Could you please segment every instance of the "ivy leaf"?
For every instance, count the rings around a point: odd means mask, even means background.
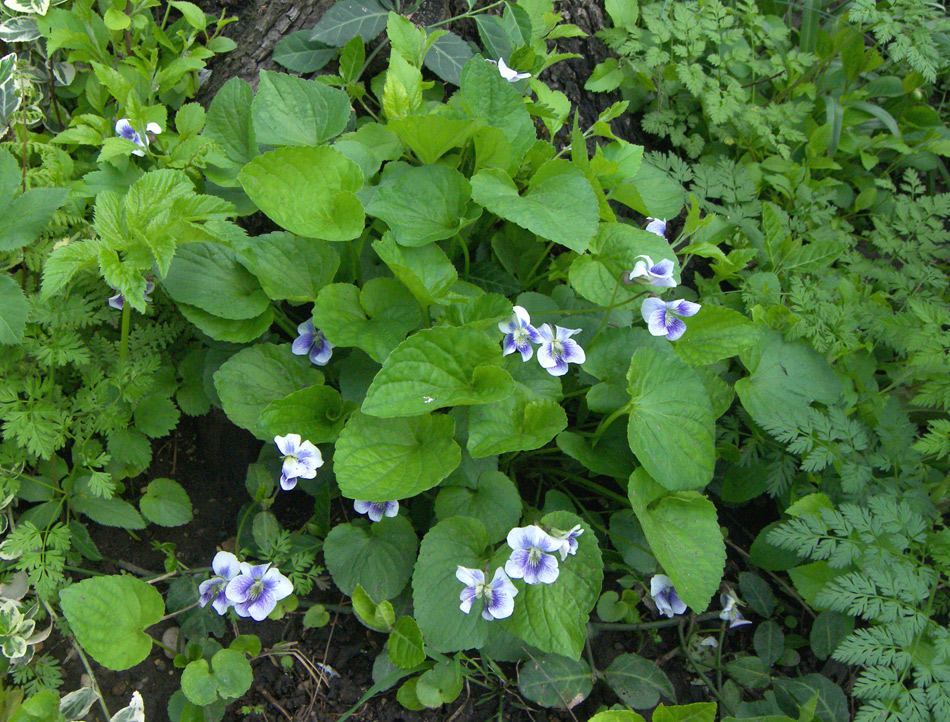
[[[435,486],[460,464],[461,450],[453,438],[454,419],[446,415],[426,415],[393,419],[381,419],[357,412],[347,422],[335,446],[334,467],[341,493],[351,499],[370,501],[387,501],[411,497]]]
[[[359,166],[334,149],[323,146],[309,147],[280,148],[257,157],[244,166],[237,179],[249,197],[266,215],[285,229],[302,236],[333,241],[343,241],[355,239],[362,233],[365,219],[362,205],[355,194],[363,185],[363,176]]]
[[[582,254],[597,230],[598,216],[597,199],[590,184],[578,168],[567,160],[551,160],[542,165],[529,181],[525,193],[520,195],[516,185],[504,171],[495,169],[482,169],[471,178],[473,199],[493,213],[522,227]]]
[[[512,393],[513,385],[511,377],[501,366],[503,358],[498,344],[482,331],[468,327],[437,327],[419,331],[400,344],[387,358],[369,388],[362,408],[365,413],[380,417],[410,416],[449,406],[483,404],[503,399]]]

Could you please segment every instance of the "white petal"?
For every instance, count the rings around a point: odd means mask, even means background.
[[[522,322],[521,325],[530,325],[530,317],[527,311],[522,307],[517,305],[513,307],[513,311],[516,317]]]
[[[484,572],[478,569],[472,569],[457,565],[456,578],[468,587],[473,587],[477,584],[484,584],[485,580]]]
[[[666,575],[657,574],[652,577],[650,591],[651,596],[655,598],[657,596],[667,589],[673,586],[672,580]]]
[[[212,562],[212,568],[215,574],[223,578],[228,582],[240,573],[240,562],[234,554],[224,551],[220,551],[215,556]]]
[[[150,132],[157,135],[162,133],[162,129],[157,123],[153,122],[149,122],[146,126],[146,131]]]

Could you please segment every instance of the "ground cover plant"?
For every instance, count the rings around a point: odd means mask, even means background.
[[[550,0],[464,4],[456,15],[423,28],[413,20],[422,3],[340,0],[311,29],[286,36],[255,83],[231,77],[205,107],[193,101],[215,56],[236,48],[222,33],[231,21],[183,1],[4,0],[0,30],[0,259],[0,366],[0,560],[3,720],[144,719],[146,706],[175,721],[259,718],[248,695],[267,662],[322,689],[341,671],[301,653],[286,630],[312,633],[348,616],[378,639],[371,684],[340,721],[385,692],[407,711],[503,720],[539,706],[596,722],[701,720],[938,722],[950,711],[947,594],[950,537],[944,523],[950,450],[947,129],[943,104],[949,23],[943,10],[920,2],[672,4],[604,1],[608,27],[595,28],[607,51],[585,91],[617,94],[586,128],[571,97],[546,83],[586,31],[564,21]],[[228,483],[243,502],[213,512],[230,538],[189,565],[172,542],[154,543],[166,566],[159,576],[106,558],[96,542],[104,526],[135,539],[152,528],[193,529],[200,485],[146,472],[162,439],[214,408],[253,439],[252,462]],[[160,647],[171,659],[178,690],[157,701],[134,692],[123,710],[110,709],[96,676],[137,667]],[[64,687],[60,660],[43,646],[62,638],[86,671],[85,685]],[[645,133],[638,144],[616,134],[617,122],[632,114]]]

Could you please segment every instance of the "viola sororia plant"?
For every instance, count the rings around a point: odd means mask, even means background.
[[[256,625],[299,613],[305,629],[328,625],[331,610],[386,636],[374,663],[372,694],[391,689],[406,709],[440,708],[476,687],[501,719],[526,703],[581,710],[594,722],[642,722],[641,709],[659,720],[941,722],[950,716],[949,539],[942,517],[949,491],[947,231],[950,136],[943,105],[950,21],[932,5],[913,0],[790,7],[780,3],[587,3],[607,17],[588,93],[619,92],[624,100],[590,113],[592,94],[568,99],[556,77],[586,37],[570,4],[539,0],[468,1],[457,16],[419,27],[420,2],[339,0],[313,26],[282,39],[272,58],[288,71],[225,80],[205,108],[194,101],[214,56],[237,47],[220,33],[231,21],[184,1],[6,0],[0,10],[0,331],[0,668],[16,687],[0,686],[0,707],[12,721],[83,719],[94,705],[112,722],[217,720],[248,693],[264,659],[304,672],[317,690],[340,673],[282,640],[264,649]],[[110,530],[133,535],[151,526],[189,529],[205,489],[147,471],[189,415],[206,425],[211,407],[257,441],[240,508],[215,510],[229,538],[194,566],[172,541],[154,541],[166,573],[105,557],[97,543]],[[159,705],[139,694],[113,715],[95,678],[96,664],[119,672],[140,665],[159,643],[181,671],[181,689]],[[91,683],[60,697],[61,663],[42,645],[60,632],[80,656]],[[821,672],[830,657],[858,669],[844,689]],[[699,703],[665,707],[684,695],[662,669],[675,664]],[[607,661],[595,636],[616,633],[635,639]],[[599,679],[616,694],[600,710],[590,694]],[[288,504],[309,517],[289,529]],[[322,604],[332,586],[349,601]]]

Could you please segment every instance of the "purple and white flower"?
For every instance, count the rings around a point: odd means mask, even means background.
[[[507,536],[507,542],[513,551],[504,568],[509,577],[523,579],[525,583],[531,585],[540,583],[545,584],[553,583],[559,575],[558,562],[552,553],[561,550],[562,540],[555,538],[536,525],[511,529]]]
[[[667,223],[666,219],[660,219],[649,217],[646,219],[649,221],[645,229],[646,231],[651,232],[665,238]]]
[[[543,340],[538,350],[538,360],[541,366],[554,376],[562,376],[567,373],[569,363],[583,364],[586,360],[586,354],[576,341],[569,338],[582,330],[580,329],[568,329],[556,326],[554,331],[547,322],[537,330]]]
[[[220,550],[215,556],[212,562],[213,576],[200,584],[198,588],[199,596],[199,606],[204,607],[210,602],[217,613],[222,616],[233,603],[226,596],[225,590],[229,582],[240,574],[240,563],[234,554]]]
[[[502,568],[497,568],[491,582],[486,584],[484,571],[477,569],[468,568],[458,565],[456,575],[457,579],[466,585],[460,594],[460,610],[468,615],[475,600],[485,597],[485,604],[482,614],[483,619],[487,620],[508,618],[513,613],[514,605],[513,598],[519,593]]]
[[[651,582],[650,594],[657,608],[658,613],[662,614],[671,619],[675,615],[681,615],[687,610],[687,606],[679,598],[674,587],[671,579],[667,576],[659,574],[652,577]]]
[[[149,144],[149,138],[148,133],[155,135],[161,134],[162,130],[160,126],[155,122],[151,122],[146,125],[146,133],[143,137],[133,128],[128,118],[124,118],[117,121],[115,127],[115,131],[118,136],[131,141],[142,148],[147,148]],[[144,150],[134,150],[132,153],[138,156],[144,156]]]
[[[552,534],[552,536],[560,542],[560,548],[558,549],[562,561],[566,560],[568,555],[575,555],[578,548],[577,537],[583,534],[584,531],[581,525],[576,525],[568,531]]]
[[[510,82],[515,82],[532,77],[530,73],[526,73],[518,72],[508,67],[503,59],[499,58],[497,62],[498,71],[504,79]]]
[[[686,324],[678,316],[689,317],[695,315],[700,309],[702,305],[684,300],[678,300],[667,302],[655,297],[651,297],[644,300],[641,309],[641,315],[648,325],[649,332],[654,336],[665,336],[670,341],[676,341],[686,332]]]
[[[292,344],[292,352],[296,355],[308,355],[311,362],[316,365],[323,366],[329,362],[334,346],[326,339],[321,331],[316,330],[311,319],[298,325],[297,330],[299,335]]]
[[[118,292],[108,299],[108,305],[117,310],[123,310],[125,299],[124,295],[120,292]],[[155,285],[152,280],[146,280],[144,299],[145,303],[153,301],[149,294],[154,291]]]
[[[282,471],[280,479],[281,489],[290,490],[294,488],[298,477],[312,480],[316,475],[317,469],[323,465],[322,455],[319,449],[306,439],[302,441],[300,435],[291,433],[284,436],[275,436],[274,440],[283,457]]]
[[[399,505],[398,501],[373,502],[361,501],[356,500],[354,504],[355,511],[360,514],[366,514],[372,522],[380,522],[384,516],[390,518],[398,516]]]
[[[257,621],[262,621],[272,612],[278,602],[293,593],[293,583],[269,564],[254,565],[240,563],[240,575],[231,580],[226,586],[226,598],[232,603],[237,614],[242,617],[250,617]]]
[[[719,616],[721,620],[730,622],[730,629],[740,626],[752,624],[750,620],[745,619],[740,612],[738,608],[739,600],[730,593],[725,593],[720,595],[720,601],[723,608]]]
[[[641,282],[654,287],[675,287],[677,283],[673,277],[674,263],[671,259],[663,259],[655,264],[649,256],[639,254],[638,259],[629,275],[630,280],[643,279]]]
[[[513,306],[514,314],[509,320],[498,324],[499,330],[506,334],[504,338],[503,355],[508,355],[517,351],[521,353],[523,361],[527,361],[533,356],[533,348],[532,343],[542,343],[544,339],[531,324],[528,312],[522,306]]]

